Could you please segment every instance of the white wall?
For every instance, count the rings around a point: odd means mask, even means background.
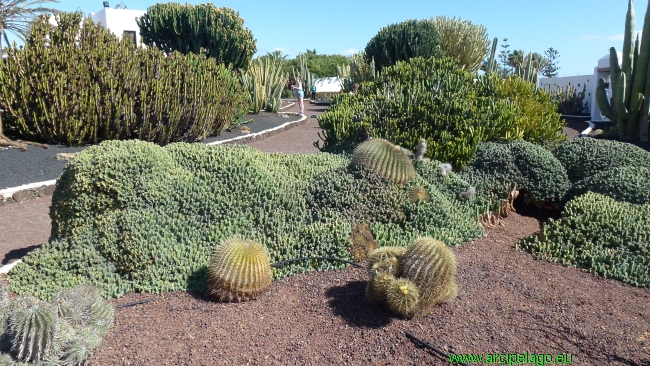
[[[314,84],[317,88],[317,93],[336,93],[342,91],[341,80],[337,77],[329,77],[325,78],[318,78],[314,80]],[[311,93],[311,90],[304,91],[306,94]]]
[[[597,84],[597,78],[593,75],[582,75],[578,76],[574,76],[551,78],[539,78],[539,88],[548,91],[555,91],[558,87],[565,88],[569,85],[573,86],[577,93],[582,92],[584,86],[586,86],[584,102],[587,102],[587,109],[583,112],[587,113],[591,111],[592,101],[592,96],[594,96]]]
[[[138,45],[142,46],[142,41],[139,32],[139,28],[135,20],[138,17],[142,16],[147,12],[141,10],[105,8],[98,12],[89,14],[92,20],[103,25],[106,28],[116,35],[121,38],[124,31],[135,31],[137,35],[137,39]]]

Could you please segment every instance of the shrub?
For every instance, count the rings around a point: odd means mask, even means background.
[[[149,46],[153,46],[166,53],[179,52],[183,54],[200,54],[204,49],[209,57],[215,59],[217,63],[236,69],[247,69],[253,55],[257,52],[256,43],[251,31],[243,26],[244,21],[236,11],[225,7],[220,8],[210,3],[197,5],[173,3],[159,3],[147,8],[146,13],[136,21],[139,27],[143,43]]]
[[[450,162],[459,167],[466,165],[480,142],[494,140],[512,140],[526,138],[534,141],[546,139],[554,142],[562,139],[561,126],[552,116],[541,114],[536,120],[531,116],[545,106],[536,101],[534,94],[515,98],[504,92],[498,77],[491,75],[477,77],[469,72],[462,71],[453,59],[428,59],[414,58],[385,69],[377,82],[364,83],[356,95],[343,95],[336,98],[329,111],[318,117],[319,124],[325,131],[322,137],[325,149],[346,139],[361,141],[368,136],[390,140],[396,144],[414,151],[422,138],[426,138],[427,148],[425,156],[442,161]],[[527,112],[526,118],[518,116],[523,112]]]
[[[459,18],[450,18],[443,16],[438,16],[430,20],[439,34],[441,50],[444,56],[458,59],[460,68],[466,71],[477,73],[483,60],[488,56],[488,48],[491,42],[489,41],[486,26],[475,24],[468,20],[463,21]]]
[[[590,192],[568,202],[562,213],[562,219],[557,221],[551,219],[545,224],[540,233],[518,242],[516,248],[530,252],[537,258],[588,270],[603,277],[616,279],[635,286],[646,287],[650,286],[650,253],[647,242],[650,235],[650,206],[619,202],[606,196]]]
[[[10,48],[5,62],[0,63],[0,104],[9,127],[28,139],[42,139],[52,143],[76,145],[114,139],[138,139],[163,144],[175,141],[196,141],[220,132],[232,122],[242,117],[245,110],[245,96],[237,76],[204,55],[165,54],[154,48],[136,48],[127,40],[120,41],[108,30],[77,13],[60,13],[55,16],[58,26],[50,27],[47,16],[40,17],[34,24],[24,49]]]
[[[401,23],[391,24],[383,28],[369,41],[364,50],[366,59],[366,63],[371,63],[373,58],[378,72],[386,67],[394,65],[399,61],[403,61],[416,57],[428,58],[433,57],[441,57],[442,53],[440,47],[439,35],[433,23],[427,20],[408,20]]]
[[[485,234],[476,219],[485,203],[480,196],[465,200],[457,194],[468,186],[453,172],[443,177],[434,163],[416,162],[415,167],[417,174],[406,187],[400,188],[380,179],[375,181],[347,169],[351,159],[324,153],[312,155],[267,154],[246,146],[234,145],[212,147],[199,144],[176,143],[161,147],[146,141],[108,141],[85,150],[66,165],[53,196],[51,216],[53,220],[52,240],[29,254],[8,275],[10,290],[49,299],[60,289],[88,282],[98,287],[104,296],[119,296],[128,291],[153,292],[181,290],[206,291],[209,261],[218,242],[234,236],[246,237],[267,248],[272,262],[301,257],[322,256],[349,259],[350,235],[355,218],[365,218],[379,246],[406,246],[420,236],[430,236],[454,245]],[[342,263],[314,260],[297,262],[272,270],[273,278],[279,278],[316,269],[343,268]],[[412,186],[421,186],[429,192],[432,201],[409,202],[406,192]]]
[[[513,141],[508,143],[485,142],[480,145],[463,175],[466,179],[475,183],[479,189],[488,190],[501,197],[506,193],[510,183],[516,183],[518,188],[525,190],[537,201],[546,202],[560,203],[570,187],[570,182],[564,168],[551,152],[541,147],[526,141]]]
[[[622,201],[639,204],[645,204],[650,203],[650,169],[644,167],[634,166],[624,166],[609,169],[596,173],[574,184],[569,191],[566,198],[568,200],[581,195],[590,191],[608,196],[618,201]]]
[[[586,178],[609,169],[626,166],[635,167],[642,167],[650,169],[650,153],[634,145],[628,143],[610,140],[587,138],[577,138],[572,140],[560,143],[552,151],[554,155],[566,169],[569,178],[571,182],[576,183]]]

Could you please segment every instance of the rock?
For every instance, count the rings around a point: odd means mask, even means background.
[[[56,155],[56,159],[59,160],[69,160],[75,157],[78,153],[59,153]]]
[[[13,193],[12,197],[14,201],[19,203],[24,201],[28,199],[29,195],[29,191],[25,190],[21,191],[18,191],[14,193]]]
[[[44,190],[45,195],[52,195],[54,191],[56,186],[54,185],[49,185],[51,186],[46,186]]]
[[[250,128],[246,126],[244,126],[239,129],[240,133],[246,134],[251,132]]]

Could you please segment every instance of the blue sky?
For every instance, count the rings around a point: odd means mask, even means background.
[[[254,0],[225,0],[214,4],[221,7],[228,7],[237,10],[257,40],[258,54],[280,49],[291,58],[307,49],[315,49],[320,54],[349,54],[363,49],[369,40],[384,26],[410,19],[423,19],[435,16],[459,17],[485,26],[491,41],[495,36],[501,40],[508,37],[509,48],[542,53],[551,46],[559,51],[559,76],[592,74],[599,58],[607,54],[612,46],[621,52],[625,18],[628,0],[553,0],[537,1],[493,0],[489,1],[465,0],[424,1],[338,0],[290,2],[278,2]],[[82,10],[86,12],[97,12],[103,8],[102,0],[60,0],[59,4],[50,4],[55,8],[66,11]],[[153,0],[110,0],[111,8],[122,2],[130,9],[144,10],[157,2]],[[648,2],[637,0],[635,4],[637,30],[641,30]],[[187,1],[195,5],[206,1]]]

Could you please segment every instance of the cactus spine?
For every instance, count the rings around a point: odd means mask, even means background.
[[[255,242],[239,238],[232,238],[219,245],[213,255],[208,271],[208,293],[223,302],[252,300],[266,290],[271,285],[271,267],[270,258],[265,248]]]
[[[52,353],[54,346],[57,319],[55,310],[49,304],[35,298],[29,297],[24,297],[16,300],[12,305],[11,313],[9,319],[9,333],[12,339],[12,345],[11,350],[19,361],[30,362],[41,360]]]
[[[434,239],[425,237],[416,240],[408,247],[406,252],[402,257],[402,277],[410,280],[417,285],[420,293],[420,300],[418,306],[418,311],[423,313],[427,311],[433,306],[448,301],[455,293],[455,276],[457,266],[455,256],[451,250],[442,242]]]
[[[605,89],[605,80],[600,77],[596,91],[596,99],[603,115],[616,123],[620,139],[634,139],[639,138],[643,141],[648,141],[648,118],[650,91],[650,81],[646,80],[649,65],[650,53],[650,36],[643,37],[639,43],[638,36],[633,48],[632,41],[635,30],[635,15],[633,1],[629,0],[625,24],[624,39],[621,65],[619,65],[616,51],[614,47],[610,48],[610,83],[611,97],[608,102]],[[644,20],[643,35],[650,35],[650,2],[649,0]]]
[[[389,181],[393,182],[397,185],[403,185],[409,182],[415,175],[415,170],[411,161],[407,155],[398,147],[386,140],[377,138],[365,141],[356,148],[352,156],[351,165],[364,168],[377,174]]]

